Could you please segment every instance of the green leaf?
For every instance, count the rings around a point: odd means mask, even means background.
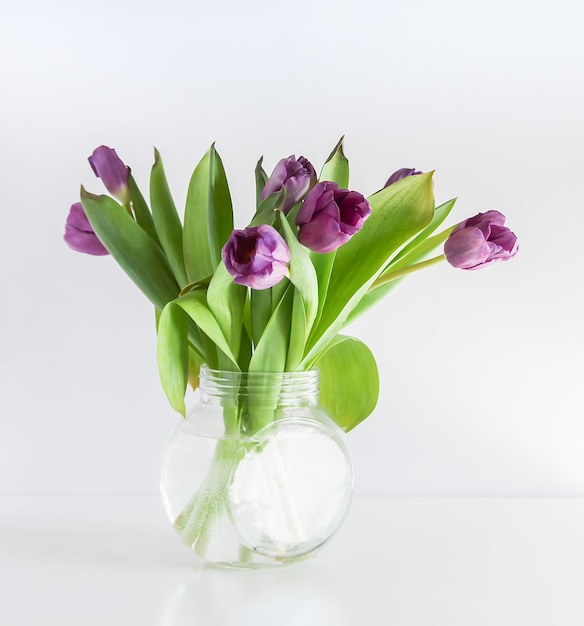
[[[389,282],[368,292],[361,298],[359,302],[352,310],[343,326],[350,324],[367,310],[383,298],[398,285],[404,278],[402,278]]]
[[[196,282],[212,275],[214,271],[209,244],[208,229],[208,216],[210,177],[210,163],[211,159],[209,150],[195,169],[191,178],[188,189],[185,209],[183,237],[184,259],[189,282]]]
[[[207,299],[204,290],[200,289],[191,292],[173,301],[168,306],[180,306],[194,322],[204,335],[210,339],[214,346],[221,350],[230,360],[236,371],[240,370],[239,369],[236,356],[224,335],[216,319],[207,304]]]
[[[343,145],[344,135],[339,141],[327,159],[322,169],[319,177],[319,181],[329,181],[337,183],[341,189],[348,189],[349,185],[349,163],[343,152]]]
[[[190,345],[188,346],[188,383],[194,391],[199,385],[199,376],[201,367],[205,362],[205,360],[199,352]]]
[[[336,250],[329,253],[324,254],[313,252],[310,253],[311,259],[316,272],[319,293],[318,294],[318,311],[315,323],[318,323],[322,314],[325,304],[327,296],[330,279],[336,255]]]
[[[291,284],[287,281],[287,289],[275,309],[250,360],[248,371],[256,373],[259,377],[263,373],[267,374],[267,381],[270,381],[270,374],[285,371],[290,334],[292,311],[292,303],[296,292]],[[274,421],[274,412],[278,403],[278,388],[272,382],[264,388],[258,385],[254,385],[248,389],[248,431],[252,433],[266,426]]]
[[[259,160],[256,166],[255,171],[256,195],[256,209],[258,209],[262,203],[262,192],[265,185],[267,183],[268,177],[262,166],[263,160],[263,155]]]
[[[309,250],[299,243],[296,233],[294,233],[282,211],[278,211],[278,216],[283,233],[290,251],[291,260],[289,266],[290,274],[289,278],[302,297],[306,314],[306,318],[309,332],[315,319],[318,308],[318,285],[316,272],[312,263]]]
[[[262,201],[249,225],[249,226],[254,227],[264,224],[272,225],[275,220],[275,210],[277,206],[281,206],[285,198],[286,192],[284,187],[282,190],[272,194]]]
[[[222,162],[213,144],[196,168],[191,178],[187,194],[183,240],[185,263],[189,282],[196,282],[212,274],[220,261],[222,248],[233,230],[233,217],[230,193]]]
[[[138,187],[134,177],[130,174],[128,181],[132,209],[137,223],[143,228],[146,233],[150,235],[155,242],[160,246],[160,243],[149,208],[141,192]]]
[[[430,225],[426,228],[395,256],[380,275],[382,277],[422,261],[433,251],[446,240],[454,227],[449,228],[436,236],[428,237],[445,219],[455,203],[455,198],[437,207],[435,214]],[[351,312],[347,320],[347,324],[352,322],[364,312],[378,302],[397,286],[405,277],[401,277],[371,289],[359,302]]]
[[[211,257],[214,269],[221,263],[221,251],[233,231],[233,213],[231,197],[227,179],[223,163],[213,144],[210,149],[210,180],[208,214],[208,232]]]
[[[240,349],[238,357],[238,361],[241,371],[249,371],[249,363],[251,359],[252,353],[252,344],[251,339],[244,321],[243,329],[241,334]]]
[[[301,297],[300,301],[295,297],[294,302],[293,325],[290,340],[290,352],[287,364],[287,369],[294,369],[301,360],[308,337],[317,315],[319,298],[319,287],[316,272],[312,263],[309,251],[298,242],[296,233],[292,229],[286,217],[283,212],[278,211],[279,222],[290,251],[290,280]],[[301,305],[303,312],[297,310]]]
[[[198,281],[189,283],[182,288],[180,292],[179,296],[185,295],[191,291],[200,288],[207,289],[213,276],[208,276]]]
[[[382,272],[392,255],[402,246],[430,223],[434,212],[434,202],[432,184],[432,172],[405,178],[369,197],[372,212],[360,231],[349,241],[338,249],[330,280],[327,297],[320,320],[310,337],[308,352],[303,361],[304,366],[308,365],[329,342],[343,325],[351,311],[365,294],[378,275]]]
[[[320,394],[320,402],[328,411],[336,423],[345,431],[349,431],[371,414],[377,403],[379,391],[379,380],[376,362],[372,353],[366,345],[354,338],[338,335],[327,350],[314,363],[319,370]]]
[[[271,291],[271,304],[272,310],[274,310],[282,298],[289,287],[289,280],[282,280],[271,288],[269,291]]]
[[[160,316],[158,326],[157,359],[160,378],[165,393],[172,407],[184,416],[186,411],[184,399],[189,375],[189,353],[187,339],[188,316],[180,307],[170,305],[164,308]]]
[[[154,149],[155,159],[151,172],[150,183],[150,197],[153,221],[162,247],[166,254],[177,281],[181,287],[188,283],[184,264],[183,251],[183,238],[182,225],[171,194],[169,188],[162,161],[159,152]]]
[[[251,288],[250,293],[250,309],[251,335],[254,346],[257,346],[275,308],[272,303],[272,289],[256,290]]]
[[[110,197],[93,195],[81,188],[81,202],[94,231],[116,261],[152,303],[160,310],[178,295],[179,289],[163,252],[147,233],[132,218],[125,209]]]
[[[232,276],[228,273],[223,262],[221,262],[210,282],[207,293],[207,301],[209,308],[215,317],[222,332],[234,355],[239,355],[241,341],[243,321],[243,312],[247,291],[247,287],[235,283]],[[220,369],[227,369],[228,365]]]
[[[220,351],[212,339],[198,327],[201,346],[202,350],[201,351],[205,356],[205,362],[211,369],[231,369],[227,367],[220,367],[219,360]],[[228,357],[222,357],[222,366],[223,364],[223,359]],[[194,322],[191,317],[191,321],[194,325]]]
[[[307,338],[309,334],[307,330],[308,326],[306,316],[306,312],[303,300],[298,290],[294,290],[291,319],[290,338],[288,348],[285,371],[294,371],[302,361]]]
[[[400,258],[394,263],[393,261],[379,277],[385,277],[398,272],[411,266],[423,260],[439,246],[445,242],[448,238],[455,226],[451,226],[438,234],[428,238],[413,249],[406,255]]]
[[[250,360],[249,372],[281,372],[285,370],[291,323],[294,290],[290,284],[287,290],[275,309]]]
[[[392,272],[399,267],[405,267],[406,265],[399,264],[396,262],[405,257],[411,252],[417,248],[426,241],[431,234],[443,223],[450,213],[456,201],[456,197],[436,207],[430,224],[420,232],[417,236],[395,255],[383,273],[385,273],[390,267]],[[425,254],[417,256],[416,260],[420,260]],[[438,244],[434,244],[429,250],[433,250]]]

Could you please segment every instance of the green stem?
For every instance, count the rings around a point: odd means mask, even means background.
[[[274,422],[276,418],[276,411],[278,406],[279,386],[272,381],[272,377],[268,373],[265,385],[259,384],[255,387],[246,389],[245,406],[245,413],[247,420],[248,435],[258,432],[263,428]],[[258,383],[261,379],[262,373],[254,373],[254,380]]]
[[[228,492],[233,472],[239,463],[245,452],[244,444],[241,440],[233,439],[224,439],[218,441],[213,460],[206,478],[198,492],[194,495],[175,522],[175,527],[187,545],[191,546],[200,556],[205,557],[215,526],[226,512],[228,507]]]
[[[414,272],[431,266],[445,260],[445,255],[441,253],[441,255],[413,265],[382,275],[378,278],[374,282],[368,291],[371,291],[385,284]]]
[[[290,480],[286,445],[281,447],[273,429],[263,435],[257,432],[278,420],[281,412],[281,386],[286,383],[272,374],[254,373],[253,381],[240,380],[240,388],[221,400],[226,437],[217,440],[212,458],[203,480],[175,520],[175,528],[185,543],[199,555],[212,561],[231,560],[219,547],[216,538],[222,535],[228,536],[241,562],[253,562],[266,556],[262,549],[268,549],[284,560],[290,547],[289,542],[300,544],[306,541],[305,529],[293,485]],[[244,545],[247,540],[238,528],[237,507],[240,501],[260,504],[265,501],[278,512],[267,515],[257,514],[254,523],[261,532],[258,545]],[[239,475],[238,468],[248,454],[249,463]]]

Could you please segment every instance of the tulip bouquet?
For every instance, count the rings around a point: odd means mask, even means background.
[[[255,169],[256,207],[246,228],[234,229],[231,197],[222,161],[213,145],[195,169],[188,188],[183,221],[179,218],[157,150],[150,178],[150,203],[145,200],[130,171],[111,148],[100,146],[89,159],[90,165],[113,197],[94,195],[81,188],[81,202],[73,205],[67,218],[65,240],[72,249],[94,255],[111,254],[156,308],[158,340],[157,357],[162,385],[172,407],[184,415],[186,386],[196,387],[202,363],[215,370],[254,373],[295,372],[318,368],[320,375],[320,401],[343,430],[350,431],[373,411],[378,397],[378,376],[374,356],[361,341],[341,333],[346,325],[386,295],[404,276],[445,260],[456,269],[473,270],[512,258],[517,252],[517,238],[505,225],[505,217],[497,211],[487,211],[438,232],[456,200],[435,205],[432,174],[404,168],[391,175],[383,187],[368,197],[350,189],[348,163],[340,139],[318,174],[306,157],[281,159],[268,177],[260,160]],[[248,411],[243,417],[225,414],[230,428],[250,435],[270,422],[270,413]]]
[[[170,193],[160,155],[156,152],[151,175],[149,208],[129,169],[110,147],[97,147],[88,162],[114,198],[81,190],[81,202],[72,205],[66,224],[65,241],[72,249],[92,255],[111,254],[155,306],[158,316],[158,361],[162,383],[172,407],[185,414],[184,397],[189,380],[195,387],[200,364],[232,371],[277,372],[320,368],[323,405],[331,407],[342,428],[348,431],[371,413],[377,401],[376,364],[365,344],[339,333],[345,325],[388,293],[404,276],[444,260],[457,268],[472,270],[513,257],[517,251],[517,237],[504,225],[505,217],[495,210],[480,214],[435,234],[453,207],[455,199],[435,207],[431,174],[403,168],[391,175],[383,188],[366,199],[361,193],[349,190],[349,166],[340,140],[318,175],[305,157],[281,159],[268,178],[259,160],[255,172],[257,198],[255,214],[246,228],[234,231],[231,198],[222,162],[213,145],[196,168],[190,181],[183,225]],[[441,245],[444,252],[428,258]]]

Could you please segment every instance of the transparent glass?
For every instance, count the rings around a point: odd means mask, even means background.
[[[342,524],[350,504],[353,484],[353,470],[342,432],[318,403],[318,371],[277,374],[219,372],[202,367],[198,402],[172,432],[164,454],[161,481],[162,498],[168,515],[177,533],[190,548],[206,561],[232,567],[278,566],[314,555]]]

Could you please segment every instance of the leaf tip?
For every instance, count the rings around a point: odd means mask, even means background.
[[[332,160],[337,153],[342,156],[345,156],[343,150],[343,144],[345,136],[346,135],[342,135],[326,160],[325,163],[327,163]]]
[[[82,184],[80,187],[80,198],[83,199],[91,199],[95,200],[101,197],[90,192],[89,191],[88,192]]]

